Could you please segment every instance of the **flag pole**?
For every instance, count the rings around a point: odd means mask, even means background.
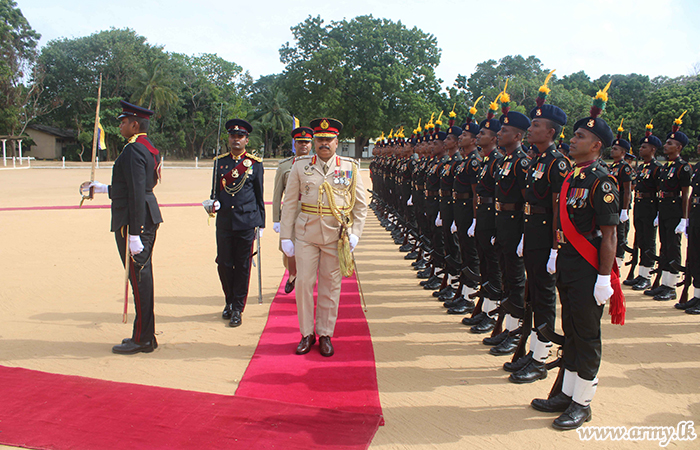
[[[99,121],[100,107],[101,95],[102,77],[102,73],[100,73],[97,102],[95,118],[93,138],[92,148],[91,169],[90,183],[94,182],[96,170],[96,159],[99,129]],[[94,188],[91,187],[87,196],[83,194],[80,204],[80,208],[86,199],[92,200],[94,197]]]

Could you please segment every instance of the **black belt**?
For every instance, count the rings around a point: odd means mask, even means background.
[[[594,231],[585,235],[584,234],[584,238],[591,242],[595,238],[603,236],[600,230],[594,230]],[[568,243],[568,242],[565,237],[564,232],[560,230],[556,230],[557,243],[562,244]]]
[[[461,193],[453,192],[452,196],[453,196],[454,199],[471,199],[472,197],[472,193]]]
[[[525,203],[523,210],[524,210],[525,215],[544,214],[552,214],[552,209],[550,208],[540,206],[532,205],[528,203]]]
[[[452,191],[446,190],[440,190],[439,193],[441,197],[451,197],[452,195]]]
[[[434,191],[426,190],[425,193],[426,196],[431,197],[437,196],[439,195],[439,191]]]
[[[496,211],[520,211],[523,209],[523,205],[520,203],[502,203],[497,201],[495,204]]]
[[[657,194],[658,198],[662,199],[667,198],[675,198],[680,196],[675,192],[669,191],[659,191]]]
[[[652,198],[656,196],[655,193],[640,192],[638,191],[636,192],[635,193],[635,198],[639,199]]]
[[[494,198],[492,197],[483,197],[479,195],[477,195],[477,205],[488,204],[493,204],[494,202]]]

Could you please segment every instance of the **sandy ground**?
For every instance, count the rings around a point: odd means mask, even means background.
[[[284,272],[270,218],[263,240],[263,305],[257,304],[257,276],[253,273],[248,305],[240,328],[230,330],[220,318],[223,300],[215,265],[215,230],[201,207],[163,207],[164,222],[159,231],[153,259],[156,288],[156,326],[160,348],[153,353],[125,357],[111,354],[111,346],[130,335],[134,307],[130,305],[129,325],[122,325],[123,273],[109,226],[109,209],[22,211],[0,211],[0,315],[0,364],[57,373],[230,395],[234,393],[262,332],[271,302]],[[527,406],[532,398],[546,396],[555,377],[521,387],[507,382],[507,374],[500,367],[507,358],[490,356],[479,335],[472,335],[421,287],[401,253],[371,213],[356,253],[359,272],[368,307],[367,315],[375,348],[381,401],[387,423],[376,435],[370,449],[553,448],[575,445],[585,448],[657,448],[657,442],[581,442],[576,432],[559,433],[549,428],[554,416],[538,413]],[[606,313],[603,329],[603,361],[591,426],[674,426],[681,420],[695,420],[700,414],[700,319],[672,309],[672,302],[660,303],[626,289],[628,304],[627,325],[612,326]],[[89,170],[30,169],[0,171],[0,207],[72,205],[79,203],[78,185],[89,177]],[[160,203],[197,203],[209,196],[210,171],[170,167],[156,193]],[[266,170],[266,200],[271,201],[274,170]],[[672,442],[668,448],[699,448],[696,442]],[[110,168],[99,169],[96,179],[106,183],[110,181]],[[91,204],[109,204],[104,195]]]

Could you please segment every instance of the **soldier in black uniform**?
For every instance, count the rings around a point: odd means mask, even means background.
[[[129,272],[135,306],[135,319],[131,338],[124,339],[122,343],[113,347],[112,352],[119,354],[133,354],[141,352],[150,353],[158,346],[154,333],[154,292],[152,268],[152,254],[158,227],[163,221],[153,189],[159,181],[161,157],[146,135],[153,111],[122,101],[123,112],[118,117],[121,121],[119,126],[120,132],[128,141],[121,153],[114,162],[112,174],[112,184],[107,186],[98,182],[83,183],[81,189],[86,190],[92,188],[95,193],[108,193],[112,201],[111,210],[112,216],[111,229],[115,234],[116,243],[123,263],[126,257],[127,236],[128,234]]]
[[[475,220],[467,232],[471,236],[475,236],[479,255],[482,286],[481,290],[483,295],[482,316],[477,315],[469,320],[463,320],[463,324],[470,324],[474,321],[481,319],[477,324],[473,325],[470,332],[479,334],[488,332],[493,330],[497,320],[492,316],[497,307],[502,295],[501,270],[499,263],[499,256],[494,246],[496,233],[495,212],[495,205],[496,175],[503,157],[497,147],[497,134],[501,127],[500,121],[493,118],[493,112],[497,110],[497,105],[492,101],[487,118],[480,123],[480,131],[476,141],[485,154],[482,167],[476,187],[477,205]]]
[[[253,245],[257,230],[259,239],[265,226],[265,210],[263,194],[263,161],[245,150],[252,127],[247,121],[240,119],[231,119],[225,125],[229,134],[229,153],[219,156],[215,161],[212,188],[210,199],[202,203],[209,214],[217,213],[216,222],[217,255],[216,260],[219,276],[225,297],[226,305],[222,313],[222,318],[229,321],[229,326],[234,327],[240,326],[242,322],[241,316],[247,301]]]
[[[505,315],[503,332],[496,336],[484,339],[484,345],[495,345],[490,350],[491,355],[505,355],[513,353],[517,347],[521,335],[515,332],[523,315],[515,312],[524,309],[525,271],[522,255],[523,217],[524,195],[529,164],[529,160],[521,145],[523,137],[530,124],[530,120],[523,114],[510,110],[505,106],[501,119],[501,128],[498,133],[498,144],[506,153],[496,174],[496,184],[495,201],[496,247],[503,260],[503,279],[505,302],[515,307],[511,312],[501,311]],[[501,96],[504,105],[508,103]]]
[[[426,216],[429,226],[431,226],[431,237],[433,252],[432,256],[433,274],[437,267],[444,267],[445,250],[443,237],[441,228],[434,225],[438,217],[440,204],[439,198],[440,180],[440,170],[443,164],[447,161],[448,157],[445,152],[444,143],[445,132],[437,132],[433,138],[429,138],[428,146],[431,148],[433,157],[429,165],[426,178],[426,189],[425,194],[426,200]],[[434,276],[432,280],[422,286],[426,289],[432,290],[437,288],[441,285],[441,281],[438,277]]]
[[[530,350],[525,356],[514,362],[506,362],[503,369],[512,373],[508,379],[515,383],[530,383],[547,377],[545,363],[553,344],[536,330],[545,323],[550,330],[554,330],[556,303],[556,280],[555,275],[558,250],[556,235],[558,212],[558,198],[562,183],[570,168],[570,161],[555,148],[555,139],[562,131],[567,122],[567,117],[562,109],[554,105],[544,103],[549,90],[544,83],[538,96],[538,105],[530,111],[531,125],[528,131],[528,140],[531,146],[538,149],[538,155],[530,162],[525,193],[523,247],[524,262],[528,281],[528,301],[532,307],[534,328],[529,331]]]
[[[621,138],[621,134],[624,130],[621,123],[618,129],[618,133],[610,152],[613,162],[610,168],[611,175],[616,179],[621,201],[620,206],[620,222],[617,228],[617,249],[616,256],[618,267],[623,267],[625,251],[627,244],[627,237],[629,229],[629,210],[631,203],[631,193],[635,175],[632,168],[625,158],[631,148],[631,144],[626,140]]]
[[[446,133],[441,131],[437,134],[444,137],[443,142],[448,158],[439,171],[440,175],[440,215],[439,226],[442,230],[445,252],[445,267],[449,278],[445,290],[438,295],[439,299],[443,301],[453,300],[458,295],[455,289],[451,286],[451,282],[458,278],[462,263],[458,241],[452,230],[456,227],[454,213],[453,186],[456,166],[463,160],[458,148],[458,137],[462,130],[455,127],[451,124]],[[454,119],[450,119],[452,123]]]
[[[693,298],[685,303],[674,305],[679,309],[685,309],[686,313],[696,315],[700,314],[700,162],[695,164],[691,182],[692,192],[688,204],[689,211],[688,212],[687,243],[686,276],[692,276],[693,280],[694,294]],[[698,156],[700,154],[700,141],[696,148]]]
[[[533,408],[546,412],[563,412],[553,423],[554,428],[562,430],[575,429],[591,419],[590,404],[598,383],[597,375],[601,358],[601,337],[600,322],[605,303],[611,298],[611,315],[623,300],[615,266],[616,227],[619,222],[619,194],[614,180],[598,160],[603,149],[611,145],[614,136],[605,121],[595,116],[605,107],[594,104],[591,116],[580,120],[574,126],[574,135],[570,142],[570,156],[576,161],[576,166],[563,183],[560,199],[560,213],[559,253],[557,259],[557,285],[562,307],[562,326],[565,338],[563,353],[564,378],[561,392],[549,399],[536,399],[532,401]],[[606,100],[607,87],[596,95],[596,100]]]
[[[668,134],[663,148],[668,161],[661,168],[659,178],[658,194],[659,201],[658,206],[660,249],[659,268],[662,272],[661,283],[658,288],[650,289],[643,293],[653,296],[655,300],[663,301],[676,299],[676,288],[678,272],[670,263],[674,261],[681,265],[681,238],[686,229],[686,223],[688,208],[688,197],[691,178],[691,167],[680,155],[682,149],[689,141],[687,136],[678,130],[681,124],[682,114],[674,123],[672,132]]]
[[[473,114],[471,113],[461,128],[462,131],[458,141],[463,160],[456,166],[453,185],[454,215],[461,255],[463,271],[468,270],[477,277],[480,272],[479,265],[479,258],[476,245],[475,238],[467,233],[474,220],[476,208],[475,199],[475,189],[481,169],[481,160],[476,143],[476,138],[480,131],[479,124],[472,122]],[[449,314],[465,314],[473,311],[475,304],[468,297],[468,293],[466,289],[461,296],[445,304]],[[477,286],[468,279],[464,281],[468,290]]]
[[[663,145],[660,139],[652,134],[653,126],[650,122],[646,127],[645,137],[640,140],[639,156],[642,161],[638,166],[635,180],[634,223],[635,234],[634,243],[639,253],[639,269],[638,276],[629,281],[625,280],[624,284],[631,285],[633,290],[642,291],[650,289],[652,285],[650,278],[654,262],[647,252],[656,253],[656,246],[658,203],[657,194],[661,165],[655,157],[656,153]]]

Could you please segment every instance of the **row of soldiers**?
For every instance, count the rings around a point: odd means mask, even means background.
[[[613,323],[624,324],[625,306],[618,273],[627,251],[633,255],[626,284],[659,300],[675,299],[678,272],[685,271],[685,294],[694,281],[694,297],[688,302],[685,297],[675,306],[691,314],[700,314],[700,264],[693,264],[700,247],[700,164],[693,169],[679,155],[690,139],[679,130],[683,115],[677,119],[663,144],[649,123],[639,145],[639,161],[634,169],[628,161],[635,160],[629,140],[622,139],[622,122],[616,136],[600,115],[606,106],[608,86],[596,94],[589,116],[576,122],[570,144],[563,143],[563,129],[568,119],[562,108],[546,103],[549,75],[538,91],[537,105],[527,116],[511,109],[507,86],[489,106],[486,119],[476,122],[476,100],[462,126],[456,126],[456,113],[449,112],[449,127],[443,132],[441,118],[416,128],[407,140],[402,129],[377,143],[371,168],[373,188],[372,208],[413,265],[424,289],[431,290],[447,309],[448,314],[469,314],[461,320],[474,334],[492,333],[483,340],[493,355],[514,355],[503,367],[513,383],[530,383],[547,377],[548,368],[561,367],[548,399],[534,399],[531,406],[541,411],[562,413],[552,424],[557,429],[574,429],[591,419],[590,402],[597,386],[601,352],[600,323],[603,307],[608,300]],[[562,305],[562,337],[554,333],[557,291]],[[685,268],[681,259],[681,237],[685,233],[689,241]],[[562,346],[559,359],[547,362],[555,344]],[[626,241],[632,216],[635,234],[632,247]],[[614,162],[608,166],[600,156],[609,147]],[[667,159],[665,165],[655,159],[662,151]],[[656,257],[657,228],[662,249]]]

